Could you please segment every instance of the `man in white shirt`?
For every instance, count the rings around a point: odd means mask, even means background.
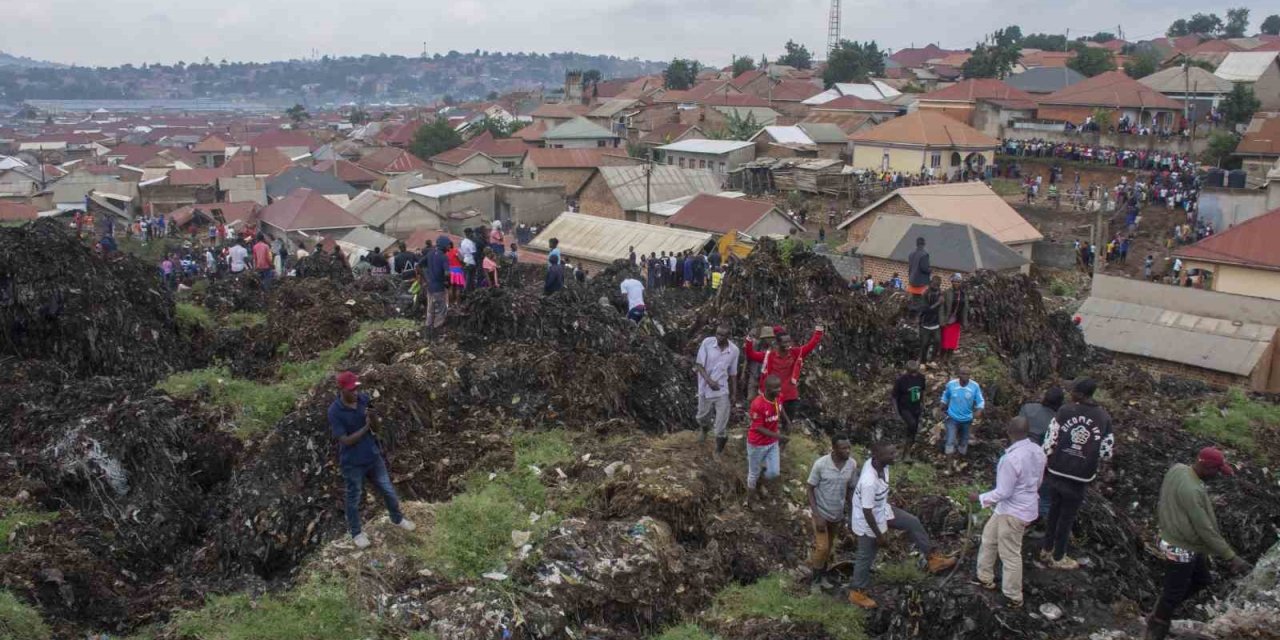
[[[715,336],[704,339],[697,353],[694,369],[698,376],[697,421],[701,428],[701,441],[706,439],[708,418],[714,412],[715,456],[720,457],[727,442],[727,426],[735,399],[740,349],[729,340],[730,331],[727,325],[722,324],[717,327]]]
[[[886,535],[888,529],[898,529],[908,533],[922,558],[927,558],[928,573],[939,573],[956,565],[956,559],[946,557],[934,551],[932,544],[920,521],[914,515],[889,505],[889,466],[898,459],[896,447],[889,442],[879,441],[871,446],[871,457],[864,464],[851,500],[850,527],[857,540],[857,548],[853,572],[849,585],[849,602],[864,609],[874,609],[878,604],[865,592],[870,583],[870,572],[880,546],[887,542]]]
[[[244,272],[247,268],[248,251],[243,245],[243,240],[238,240],[236,244],[231,247],[228,253],[228,261],[231,273],[236,274]]]
[[[476,245],[472,237],[473,233],[472,229],[468,228],[464,230],[464,237],[459,246],[459,253],[463,263],[466,276],[466,289],[470,290],[474,288],[477,275],[476,272]]]
[[[644,286],[638,279],[632,278],[628,278],[621,281],[620,290],[622,294],[626,295],[628,302],[628,310],[627,317],[634,322],[639,323],[644,317],[646,308],[643,297],[644,290]]]

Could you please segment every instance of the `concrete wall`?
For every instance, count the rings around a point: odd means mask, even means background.
[[[1271,299],[1280,301],[1280,272],[1229,265],[1216,264],[1184,259],[1184,269],[1204,269],[1212,272],[1210,283],[1212,291]]]
[[[756,147],[748,146],[729,153],[719,155],[668,151],[662,152],[667,165],[697,168],[705,168],[713,171],[722,181],[727,179],[728,172],[747,162],[754,160],[756,156]]]
[[[899,262],[868,256],[861,256],[862,268],[860,280],[864,280],[869,274],[877,282],[889,281],[896,272],[905,284],[908,277],[908,264],[904,262]],[[941,277],[943,290],[950,288],[951,277],[957,272],[935,267],[932,270],[933,275]]]
[[[1248,157],[1242,159],[1242,168],[1246,173],[1246,177],[1247,185],[1256,187],[1266,184],[1267,174],[1276,167],[1277,157]]]
[[[947,175],[957,175],[963,168],[963,161],[975,152],[944,148],[928,149],[892,147],[865,143],[854,143],[852,158],[852,166],[858,169],[878,171],[884,169],[891,171],[915,174],[920,172],[922,166],[927,168],[932,166],[934,153],[939,155],[939,165],[934,168],[935,176],[940,178]],[[994,150],[976,152],[984,158],[985,164],[991,164],[994,159]],[[960,157],[960,164],[952,164],[953,153],[958,153]],[[884,157],[888,153],[888,167],[885,166]]]
[[[1207,187],[1202,190],[1199,202],[1200,218],[1213,224],[1215,230],[1220,231],[1253,218],[1263,213],[1280,208],[1280,181],[1273,181],[1266,190],[1260,189],[1236,189],[1221,187]]]
[[[565,210],[565,195],[564,188],[558,184],[512,186],[499,184],[496,188],[496,214],[502,219],[517,224],[522,223],[530,225],[545,225]]]
[[[1143,110],[1128,108],[1106,109],[1111,112],[1113,125],[1119,123],[1126,115],[1132,123],[1145,125],[1157,121],[1163,125],[1173,125],[1181,115],[1181,111],[1161,110]],[[1037,109],[1037,118],[1044,120],[1057,120],[1071,122],[1078,126],[1083,124],[1087,118],[1093,115],[1098,108],[1091,106],[1042,105]]]
[[[1213,387],[1221,389],[1233,386],[1248,388],[1252,386],[1251,379],[1243,376],[1237,376],[1207,369],[1140,356],[1113,352],[1116,360],[1133,364],[1146,371],[1158,379],[1168,376],[1199,381]]]
[[[1074,248],[1073,244],[1047,241],[1038,241],[1033,243],[1031,259],[1034,264],[1041,266],[1058,269],[1070,269],[1075,267],[1077,253]]]
[[[140,188],[140,196],[144,205],[151,204],[157,213],[165,214],[185,206],[195,204],[208,204],[216,201],[217,189],[213,185],[199,186],[153,185]]]
[[[385,223],[381,230],[384,234],[400,237],[405,237],[420,229],[440,229],[444,226],[442,219],[420,202],[413,200],[404,207],[394,216]]]
[[[1193,145],[1191,139],[1175,136],[1168,139],[1162,139],[1157,136],[1143,136],[1123,134],[1097,133],[1069,133],[1031,129],[1019,129],[1007,126],[1004,130],[1004,138],[1024,140],[1038,139],[1051,142],[1067,142],[1095,146],[1107,146],[1135,150],[1145,149],[1176,153],[1192,153],[1198,156],[1208,148],[1208,136],[1197,136]],[[1044,117],[1042,108],[1040,117]]]
[[[1262,110],[1271,110],[1280,109],[1280,62],[1273,62],[1265,73],[1253,85],[1255,95],[1261,103]]]
[[[975,104],[971,102],[939,101],[922,99],[917,102],[917,108],[920,110],[928,110],[943,114],[967,125],[972,125],[975,108]]]
[[[545,146],[549,148],[582,149],[607,148],[615,148],[619,146],[619,138],[603,139],[604,144],[599,144],[603,140],[591,139],[569,139],[547,140]]]
[[[525,163],[525,175],[530,180],[561,185],[566,195],[572,196],[585,185],[585,184],[596,172],[596,168],[560,168],[544,169]]]

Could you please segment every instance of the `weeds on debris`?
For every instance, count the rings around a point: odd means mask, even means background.
[[[21,602],[11,592],[0,590],[0,640],[48,640],[52,636],[49,628],[35,609]]]
[[[342,584],[318,578],[302,584],[292,592],[254,599],[244,594],[211,597],[203,608],[179,615],[174,625],[178,637],[202,640],[347,640],[354,637],[370,637],[376,634],[377,625],[372,616],[361,610]]]
[[[27,510],[20,507],[7,507],[0,519],[0,553],[5,553],[10,551],[20,529],[54,521],[59,515],[55,512],[40,512]],[[0,502],[0,507],[5,506]]]
[[[772,574],[750,585],[731,585],[717,596],[711,615],[715,620],[756,619],[770,619],[775,620],[785,618],[797,623],[817,623],[835,640],[862,640],[866,637],[863,630],[864,619],[863,612],[856,607],[842,606],[824,595],[798,595],[792,591],[791,580],[780,574]]]
[[[1280,428],[1280,405],[1270,404],[1251,399],[1238,389],[1233,389],[1228,392],[1225,403],[1209,402],[1201,406],[1198,411],[1187,419],[1186,426],[1189,431],[1208,440],[1243,451],[1255,457],[1263,455],[1257,439],[1261,431],[1273,432]]]
[[[668,629],[658,635],[654,636],[651,640],[717,640],[714,636],[697,625],[692,623],[686,623]]]

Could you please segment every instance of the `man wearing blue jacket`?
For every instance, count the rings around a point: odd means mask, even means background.
[[[416,268],[422,271],[420,278],[424,282],[427,296],[427,311],[424,333],[427,338],[434,337],[435,333],[445,323],[448,307],[446,292],[448,281],[448,261],[445,253],[451,248],[452,242],[446,235],[440,235],[437,240],[435,247],[418,263]]]

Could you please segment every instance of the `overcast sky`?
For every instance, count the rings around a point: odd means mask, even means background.
[[[732,54],[776,56],[789,37],[817,52],[825,47],[829,0],[433,0],[413,2],[369,2],[355,0],[2,0],[6,20],[0,28],[0,51],[57,62],[90,65],[213,60],[272,60],[309,57],[315,49],[322,55],[420,54],[425,40],[428,51],[575,51],[662,60],[678,55],[726,65]],[[1225,18],[1227,5],[1212,8],[1187,0],[1071,0],[1051,3],[1039,0],[844,0],[843,38],[875,41],[891,49],[936,42],[950,48],[967,48],[986,33],[1009,24],[1019,24],[1025,33],[1070,31],[1072,37],[1123,26],[1127,40],[1161,36],[1171,21],[1198,11],[1212,11]],[[1267,13],[1280,12],[1280,4],[1257,0],[1233,1],[1229,5],[1250,7],[1252,34]]]

